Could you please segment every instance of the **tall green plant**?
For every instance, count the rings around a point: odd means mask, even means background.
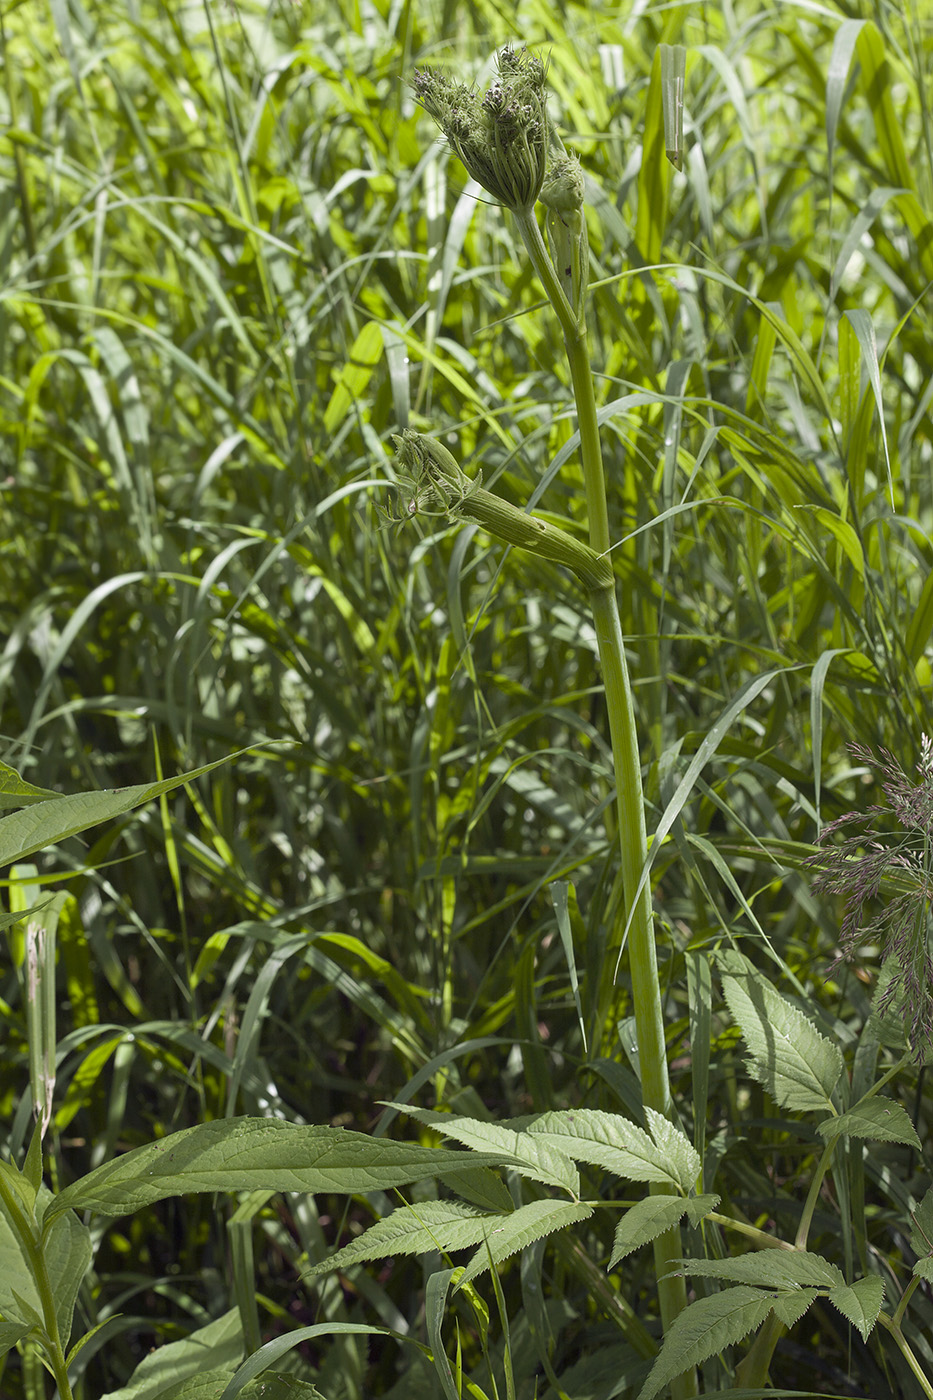
[[[605,560],[611,547],[608,508],[586,317],[589,252],[585,210],[585,182],[578,161],[567,153],[548,120],[544,65],[538,57],[506,47],[498,56],[499,78],[481,98],[473,89],[428,70],[416,73],[414,90],[474,179],[512,214],[530,260],[560,326],[568,362],[577,417],[591,551],[597,560]],[[647,843],[639,743],[613,573],[608,569],[597,578],[584,576],[595,626],[605,690],[616,784],[617,828],[625,902],[620,917],[623,925],[608,942],[608,961],[627,944],[644,1107],[669,1117],[672,1109],[647,864]],[[674,1268],[681,1255],[680,1231],[676,1225],[654,1241],[660,1308],[667,1330],[687,1301],[683,1278]],[[437,445],[422,450],[424,462],[416,490],[426,483],[448,505],[476,518],[479,499],[451,461],[444,464]],[[489,501],[484,501],[486,529],[507,540]],[[610,1004],[611,976],[605,978],[599,1004],[605,1020]],[[539,201],[544,206],[549,247],[545,246],[535,209]],[[695,1394],[690,1378],[678,1384],[678,1395]],[[544,555],[543,542],[524,540],[523,546]]]

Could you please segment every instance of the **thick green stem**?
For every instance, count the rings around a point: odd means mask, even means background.
[[[640,757],[633,702],[614,581],[611,586],[589,591],[603,675],[617,790],[618,828],[625,907],[623,918],[628,926],[628,952],[644,1105],[670,1118],[671,1106],[662,1005],[654,938],[650,886],[641,880],[648,858]],[[545,248],[534,211],[515,213],[525,247],[560,323],[566,347],[576,408],[591,549],[603,557],[610,548],[607,499],[594,387],[582,304],[579,316],[571,308]],[[684,1277],[665,1277],[678,1267],[682,1252],[679,1226],[654,1242],[654,1255],[664,1333],[687,1303]],[[671,1387],[676,1400],[697,1394],[695,1372],[690,1372]],[[607,962],[622,943],[622,930],[608,941]]]
[[[644,1105],[670,1118],[671,1102],[662,1011],[653,929],[650,890],[646,881],[636,899],[647,851],[640,762],[634,725],[632,700],[615,586],[590,593],[605,689],[617,790],[618,826],[626,909],[632,911],[627,942]],[[686,1286],[682,1274],[667,1278],[678,1266],[683,1253],[679,1228],[675,1227],[654,1241],[654,1254],[662,1321],[665,1333],[686,1304]],[[674,1396],[685,1397],[697,1394],[692,1372],[675,1383]],[[662,1195],[668,1188],[656,1183],[651,1192]]]
[[[762,1325],[749,1351],[736,1368],[735,1380],[737,1388],[762,1389],[767,1386],[771,1361],[777,1343],[786,1332],[788,1327],[771,1311]]]

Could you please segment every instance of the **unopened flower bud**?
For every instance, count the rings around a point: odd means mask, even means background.
[[[481,100],[476,91],[431,70],[417,70],[413,84],[416,98],[441,128],[450,145],[470,175],[502,205],[516,211],[529,211],[537,200],[546,171],[549,128],[547,114],[544,64],[525,50],[517,51],[507,47],[498,57],[500,80],[492,85]]]
[[[452,454],[437,440],[408,429],[402,435],[394,437],[400,464],[411,477],[414,491],[430,492],[436,501],[443,504],[450,515],[464,517],[477,522],[491,535],[508,544],[519,547],[572,570],[591,593],[613,587],[613,570],[607,559],[563,529],[530,514],[481,487],[481,476],[471,480],[460,468]]]
[[[567,299],[577,316],[581,314],[585,297],[589,264],[588,235],[583,211],[585,191],[582,169],[576,157],[567,155],[554,162],[538,196],[546,209],[546,225],[552,261]]]

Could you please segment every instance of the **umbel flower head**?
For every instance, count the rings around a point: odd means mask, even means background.
[[[855,760],[872,763],[880,770],[885,801],[859,812],[850,812],[823,828],[820,851],[807,862],[819,872],[813,889],[844,895],[845,902],[840,934],[840,954],[830,971],[854,957],[861,944],[878,939],[882,948],[882,975],[875,1010],[880,1020],[896,1011],[903,1016],[907,1041],[918,1062],[933,1054],[933,957],[931,953],[933,917],[933,741],[923,735],[920,759],[916,766],[919,781],[913,782],[887,750],[876,757],[863,746],[850,747]],[[846,833],[841,841],[826,845],[841,831]]]
[[[507,47],[498,56],[499,78],[481,98],[475,89],[429,69],[417,70],[412,84],[418,101],[440,126],[448,142],[471,176],[499,203],[514,211],[530,211],[537,199],[545,176],[549,138],[544,63],[534,55]]]

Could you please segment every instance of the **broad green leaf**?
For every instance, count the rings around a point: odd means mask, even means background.
[[[73,835],[110,820],[205,774],[253,750],[244,749],[192,771],[156,783],[68,795],[44,801],[0,820],[0,866],[6,865],[58,843]]]
[[[506,1162],[512,1169],[539,1182],[565,1189],[578,1197],[580,1189],[579,1176],[569,1155],[564,1148],[545,1141],[536,1141],[530,1134],[518,1131],[506,1124],[490,1123],[453,1114],[415,1108],[402,1104],[391,1103],[387,1105],[434,1129],[445,1137],[452,1138],[475,1150],[493,1151],[500,1162]]]
[[[156,1392],[142,1392],[149,1395],[150,1400],[218,1400],[233,1373],[234,1365],[223,1367],[213,1367],[209,1370],[197,1372]],[[115,1393],[121,1395],[136,1395],[129,1387],[124,1391]]]
[[[684,1133],[659,1112],[651,1108],[646,1108],[645,1112],[649,1130],[668,1168],[673,1170],[677,1184],[685,1191],[692,1189],[695,1185],[701,1169],[701,1158]]]
[[[179,1341],[156,1348],[142,1359],[127,1385],[105,1395],[104,1400],[160,1400],[170,1395],[176,1400],[202,1400],[213,1400],[221,1394],[243,1354],[242,1329],[238,1310],[234,1308]],[[207,1380],[206,1372],[212,1372],[211,1388],[202,1392],[195,1389],[181,1390],[179,1386],[188,1381]]]
[[[611,1269],[621,1260],[638,1248],[652,1241],[679,1223],[686,1213],[688,1203],[684,1198],[667,1195],[655,1195],[646,1197],[627,1210],[616,1228],[612,1252],[607,1268]]]
[[[843,1071],[842,1055],[839,1049],[817,1031],[811,1021],[782,997],[758,971],[748,963],[740,975],[722,975],[722,985],[727,1004],[747,1043],[750,1053],[747,1068],[781,1106],[797,1111],[831,1111],[831,1095]],[[731,958],[726,966],[735,966]]]
[[[59,1214],[44,1234],[43,1249],[62,1345],[66,1348],[71,1333],[74,1304],[92,1257],[90,1232],[73,1213]],[[42,1303],[28,1261],[22,1253],[17,1236],[11,1227],[5,1213],[0,1212],[0,1313],[9,1324],[31,1323],[35,1315],[42,1317]],[[48,1218],[50,1207],[57,1200],[44,1185],[38,1195],[38,1216]]]
[[[349,1194],[379,1190],[479,1165],[499,1165],[502,1154],[471,1155],[372,1138],[367,1135],[325,1126],[291,1124],[278,1119],[238,1118],[199,1124],[134,1150],[98,1168],[64,1190],[50,1205],[47,1217],[70,1208],[112,1216],[131,1213],[166,1197],[199,1192],[268,1190]]]
[[[685,1191],[692,1186],[699,1168],[699,1157],[686,1138],[674,1129],[660,1115],[648,1117],[652,1136],[623,1116],[593,1108],[565,1111],[552,1111],[528,1120],[520,1120],[529,1136],[541,1139],[575,1161],[592,1164],[632,1181],[673,1183]]]
[[[875,1275],[867,1275],[849,1286],[844,1284],[831,1290],[828,1295],[829,1301],[858,1329],[863,1341],[867,1340],[878,1318],[884,1299],[885,1288],[883,1280]]]
[[[31,1329],[31,1324],[24,1321],[0,1319],[0,1359],[28,1334]]]
[[[924,1196],[922,1200],[912,1215],[912,1226],[910,1236],[911,1249],[919,1256],[933,1255],[933,1187]]]
[[[26,1175],[18,1169],[14,1163],[6,1161],[0,1158],[0,1172],[4,1179],[4,1186],[15,1193],[22,1209],[27,1217],[32,1218],[34,1212],[37,1190]]]
[[[819,1295],[818,1289],[805,1287],[791,1291],[771,1294],[773,1310],[777,1318],[790,1330],[800,1319]]]
[[[584,1203],[553,1200],[538,1200],[523,1206],[489,1230],[486,1239],[473,1256],[456,1286],[458,1289],[493,1265],[497,1266],[503,1261],[535,1241],[592,1216],[592,1209]]]
[[[687,1200],[687,1215],[691,1224],[695,1226],[712,1211],[716,1209],[720,1201],[719,1194],[703,1194]]]
[[[907,1113],[901,1105],[887,1099],[874,1096],[863,1100],[845,1114],[825,1120],[818,1125],[818,1131],[827,1143],[841,1136],[848,1136],[858,1139],[895,1142],[914,1147],[918,1152],[922,1150],[921,1142]]]
[[[772,1300],[769,1295],[751,1287],[739,1285],[712,1296],[700,1299],[687,1306],[674,1321],[666,1335],[659,1355],[637,1400],[653,1400],[671,1380],[698,1365],[727,1346],[735,1344],[760,1327],[772,1309]]]
[[[35,786],[24,779],[12,768],[0,762],[0,809],[20,807],[29,805],[59,796],[55,792]]]
[[[425,1253],[433,1250],[452,1251],[475,1246],[486,1237],[494,1227],[510,1217],[503,1214],[486,1214],[459,1202],[435,1201],[399,1208],[367,1229],[361,1236],[303,1273],[307,1279],[354,1263],[370,1261],[396,1255]]]
[[[723,1279],[735,1283],[752,1284],[770,1288],[797,1288],[804,1287],[831,1288],[845,1285],[844,1276],[838,1268],[818,1255],[794,1249],[767,1249],[721,1260],[688,1258],[682,1261],[684,1271],[690,1275]]]

